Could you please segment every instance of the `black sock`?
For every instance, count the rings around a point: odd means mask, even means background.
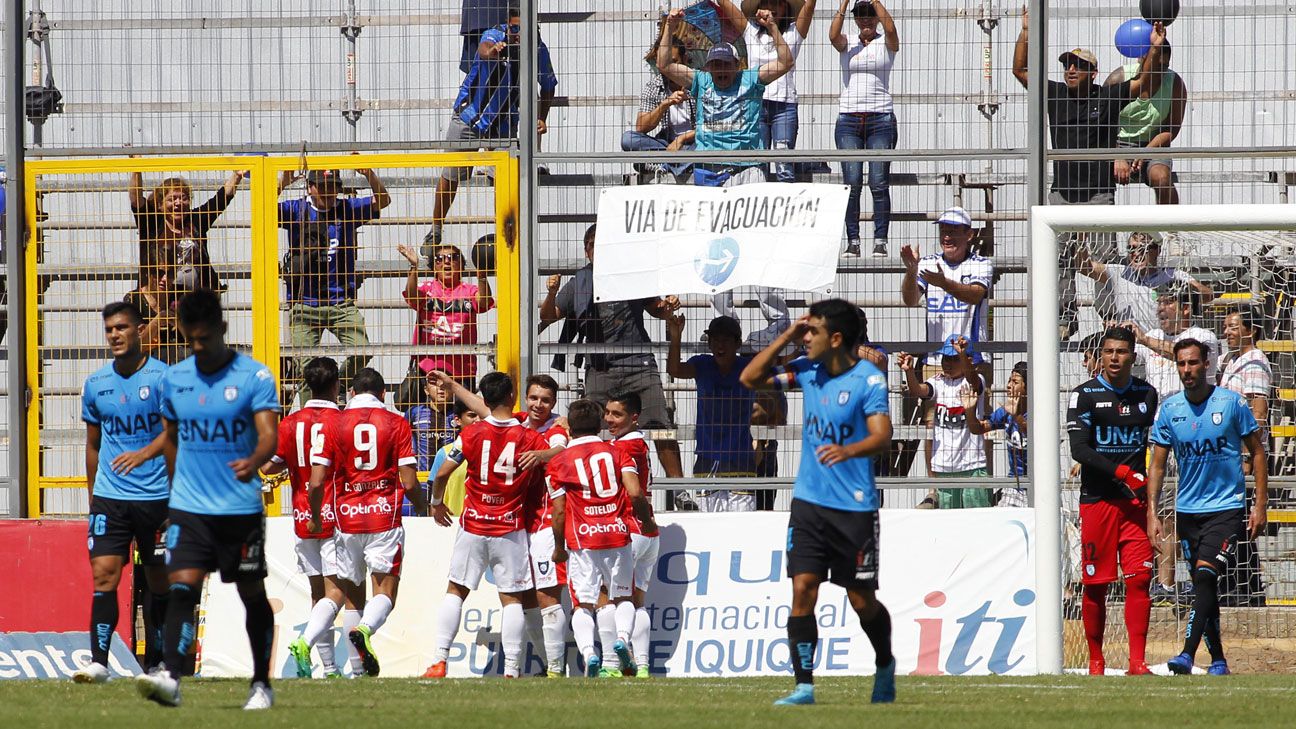
[[[170,590],[164,627],[164,664],[173,677],[178,678],[184,673],[188,654],[196,638],[195,609],[200,600],[200,587],[179,583],[175,583],[170,586]]]
[[[91,655],[93,662],[107,666],[111,643],[112,634],[117,625],[119,617],[119,611],[116,591],[95,591],[92,598],[90,629]]]
[[[871,643],[876,655],[876,666],[880,668],[891,664],[894,659],[891,647],[891,636],[892,630],[891,617],[886,607],[879,602],[876,614],[869,620],[865,620],[864,611],[857,611],[863,629]]]
[[[1225,657],[1220,634],[1220,621],[1218,615],[1207,623],[1203,637],[1206,646],[1212,662],[1216,661],[1225,660]]]
[[[169,601],[169,593],[157,593],[149,592],[144,612],[145,632],[145,671],[150,670],[162,662],[164,641],[164,628]]]
[[[1208,567],[1197,566],[1193,571],[1194,597],[1193,606],[1189,616],[1189,627],[1183,649],[1190,657],[1195,655],[1202,639],[1208,632],[1211,625],[1215,624],[1215,639],[1208,642],[1208,647],[1213,643],[1212,655],[1217,650],[1222,651],[1218,644],[1218,573]]]
[[[813,676],[814,656],[818,641],[818,631],[816,617],[811,615],[789,617],[787,627],[790,655],[797,684],[813,684]]]
[[[255,595],[244,598],[246,616],[245,625],[249,640],[253,662],[252,683],[261,682],[269,685],[269,677],[274,624],[273,611],[263,590]]]

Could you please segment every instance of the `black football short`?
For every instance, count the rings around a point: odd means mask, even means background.
[[[1220,573],[1236,558],[1237,544],[1245,534],[1245,510],[1240,508],[1225,511],[1195,514],[1177,512],[1177,528],[1184,556],[1191,570],[1199,561],[1211,562]]]
[[[263,514],[241,515],[205,515],[170,509],[170,525],[166,534],[166,563],[169,572],[197,568],[208,572],[219,571],[223,582],[232,582],[265,578],[267,573],[264,549],[265,533],[265,518]]]
[[[876,590],[878,586],[879,542],[879,519],[876,511],[847,511],[828,508],[793,498],[789,520],[787,551],[787,571],[789,578],[799,574],[815,574],[843,587]]]
[[[92,559],[103,556],[118,556],[129,562],[131,558],[131,543],[135,543],[139,552],[141,565],[151,566],[162,564],[164,556],[163,527],[168,517],[167,499],[138,501],[109,498],[95,495],[91,500],[88,518],[88,551]]]

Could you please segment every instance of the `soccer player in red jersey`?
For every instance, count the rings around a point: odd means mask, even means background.
[[[572,623],[577,645],[585,659],[587,676],[597,676],[603,659],[594,652],[595,622],[589,607],[598,601],[600,588],[605,586],[615,607],[616,638],[614,650],[623,667],[633,666],[630,643],[635,620],[635,608],[631,599],[634,566],[628,527],[623,514],[623,500],[631,500],[635,514],[649,532],[657,529],[648,502],[640,488],[635,466],[630,457],[599,439],[604,409],[592,400],[583,399],[573,402],[567,415],[574,440],[547,465],[546,472],[553,510],[552,527],[555,544],[553,558],[556,563],[568,562],[567,543],[573,545],[568,571],[573,597],[581,604],[574,609]]]
[[[523,453],[545,449],[544,435],[524,427],[514,416],[512,407],[517,393],[512,378],[501,372],[492,372],[482,377],[479,388],[482,398],[491,411],[490,416],[464,429],[434,479],[432,502],[437,523],[447,527],[452,523],[443,499],[447,480],[460,463],[468,463],[464,507],[450,560],[448,589],[437,616],[433,661],[424,677],[437,678],[446,676],[446,661],[451,644],[459,628],[463,602],[478,585],[487,568],[491,570],[502,604],[501,638],[505,677],[517,677],[524,644],[525,623],[523,601],[531,595],[534,586],[527,539],[525,501],[531,473],[519,463]]]
[[[314,397],[299,410],[280,421],[277,451],[262,473],[272,476],[287,471],[291,489],[292,509],[296,539],[295,549],[299,570],[308,577],[313,607],[310,617],[303,630],[289,646],[299,678],[309,678],[312,672],[310,649],[324,633],[329,632],[345,598],[337,573],[334,539],[333,483],[331,479],[324,484],[324,504],[321,511],[320,532],[311,534],[307,529],[311,514],[308,494],[311,469],[310,458],[323,453],[325,431],[340,413],[337,403],[339,369],[332,358],[318,357],[309,361],[303,371],[303,380]],[[341,675],[336,666],[331,638],[318,642],[318,650],[325,676]]]
[[[649,656],[651,629],[651,617],[643,605],[659,553],[659,532],[654,522],[648,529],[634,514],[632,503],[627,499],[623,503],[623,517],[630,530],[632,554],[634,560],[632,601],[636,610],[631,644],[634,650],[635,677],[646,678],[650,675]],[[635,466],[641,490],[647,500],[649,496],[651,477],[651,464],[648,444],[637,423],[642,404],[638,393],[612,393],[605,408],[604,421],[613,438],[611,445],[631,459]],[[606,595],[600,594],[600,601],[604,600]],[[649,502],[648,510],[651,515],[652,510]]]
[[[418,481],[409,422],[384,406],[385,383],[380,373],[371,368],[364,368],[352,379],[352,395],[346,408],[324,432],[324,447],[321,455],[313,456],[310,495],[311,520],[307,527],[312,533],[319,532],[325,482],[335,472],[334,504],[338,577],[357,586],[363,585],[366,567],[371,575],[373,596],[366,604],[360,623],[347,636],[361,660],[366,675],[378,676],[381,668],[370,641],[394,607],[402,565],[404,535],[401,519],[403,497],[409,496],[419,515],[427,512],[427,504]]]

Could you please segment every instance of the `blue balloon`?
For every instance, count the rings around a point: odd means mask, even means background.
[[[1150,52],[1152,27],[1147,21],[1140,19],[1131,19],[1121,24],[1116,31],[1114,42],[1116,47],[1120,54],[1128,58],[1140,58]]]

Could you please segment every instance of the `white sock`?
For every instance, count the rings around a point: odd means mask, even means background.
[[[597,655],[594,648],[596,627],[594,618],[588,608],[580,607],[574,610],[571,622],[576,645],[581,654],[587,661]]]
[[[504,655],[504,676],[519,677],[519,662],[524,644],[525,622],[524,611],[520,603],[512,603],[503,606],[501,624],[501,642]]]
[[[616,610],[614,605],[608,604],[597,609],[596,618],[604,665],[609,666],[617,665],[617,658],[612,646],[617,638]]]
[[[435,664],[446,660],[450,646],[459,629],[463,602],[462,598],[455,594],[446,593],[438,610],[435,627],[435,641],[432,662]]]
[[[323,634],[315,644],[315,647],[320,658],[323,670],[325,674],[333,673],[337,672],[335,661],[334,647],[332,630],[330,629]]]
[[[388,596],[379,594],[372,597],[367,603],[360,623],[368,628],[371,633],[377,632],[385,622],[393,607],[393,602]]]
[[[541,609],[543,638],[547,660],[547,670],[565,674],[566,654],[566,625],[564,608],[560,603]]]
[[[309,617],[308,622],[300,636],[309,646],[313,645],[326,631],[330,632],[341,606],[327,598],[321,598],[313,607]]]
[[[633,602],[625,600],[616,604],[615,611],[615,627],[617,639],[624,641],[628,647],[631,643],[631,636],[634,628],[635,618],[635,608]]]
[[[362,617],[360,611],[351,609],[344,609],[342,616],[344,634],[349,635],[349,632],[359,625]],[[348,658],[352,676],[358,676],[364,674],[363,662],[350,645],[349,641],[343,641],[343,644],[348,653]]]
[[[544,641],[543,620],[540,608],[539,607],[524,610],[524,619],[526,639],[530,644],[534,653],[538,656],[542,664],[548,665],[547,654],[547,647]]]
[[[647,666],[649,662],[650,639],[651,633],[651,618],[646,608],[637,608],[632,639],[632,645],[637,666]]]

